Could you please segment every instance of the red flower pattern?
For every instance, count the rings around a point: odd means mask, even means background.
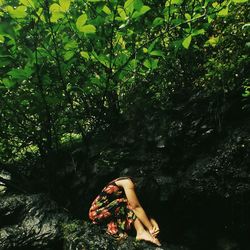
[[[136,217],[134,213],[131,209],[130,205],[129,205],[124,192],[122,188],[118,187],[113,181],[109,184],[103,189],[101,194],[97,196],[93,202],[89,211],[89,217],[94,224],[106,223],[107,227],[107,233],[119,238],[119,237],[125,233],[125,230],[129,230],[131,225],[135,221]]]
[[[110,234],[116,234],[118,232],[118,228],[116,224],[112,221],[106,225],[109,227],[107,229]]]

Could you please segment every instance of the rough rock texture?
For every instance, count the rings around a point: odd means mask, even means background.
[[[68,213],[59,208],[56,204],[43,194],[36,195],[11,195],[1,197],[0,208],[0,227],[0,250],[25,249],[36,249],[53,250],[57,249],[72,250],[96,250],[100,249],[104,250],[129,249],[136,249],[181,250],[188,250],[187,248],[163,244],[163,247],[156,247],[146,243],[135,241],[132,236],[127,239],[119,242],[111,237],[105,234],[101,228],[88,222],[82,222],[78,220],[72,220]]]
[[[129,236],[129,238],[125,240],[118,241],[107,235],[103,233],[102,229],[98,226],[90,224],[85,222],[82,226],[77,222],[73,222],[64,226],[64,235],[65,241],[64,250],[72,249],[93,250],[91,249],[114,250],[140,249],[151,250],[188,250],[188,248],[182,246],[178,246],[170,245],[163,243],[161,247],[157,247],[151,244],[143,242],[135,241],[133,237]]]
[[[14,195],[1,197],[0,206],[0,249],[20,249],[18,248],[28,249],[32,248],[37,249],[49,249],[54,247],[54,243],[60,240],[61,234],[59,225],[68,220],[67,214],[58,207],[55,202],[51,201],[44,195]]]

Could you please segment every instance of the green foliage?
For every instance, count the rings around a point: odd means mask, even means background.
[[[40,1],[34,0],[0,0],[0,19],[0,70],[1,74],[0,83],[1,102],[0,127],[1,146],[0,151],[4,156],[3,161],[10,161],[19,157],[21,153],[28,152],[27,148],[34,147],[42,157],[46,155],[51,151],[58,148],[62,142],[67,141],[71,134],[83,139],[89,133],[117,122],[128,108],[127,98],[139,82],[157,75],[165,75],[165,79],[161,80],[160,89],[165,82],[174,82],[178,85],[170,67],[175,66],[176,70],[187,66],[184,60],[180,63],[169,67],[168,63],[174,61],[178,62],[184,55],[200,53],[208,59],[206,63],[207,73],[197,81],[202,86],[205,80],[213,79],[224,72],[235,71],[234,67],[223,63],[223,52],[226,46],[222,45],[227,39],[222,30],[229,26],[222,24],[227,18],[231,18],[229,24],[235,25],[235,19],[233,15],[239,8],[243,9],[247,1],[184,1],[180,0],[164,1],[137,0],[117,1],[88,0],[84,2],[79,0]],[[247,59],[241,54],[237,47],[239,54],[237,67],[243,66]],[[220,46],[224,46],[220,57],[214,58],[213,54]],[[244,10],[236,14],[240,20]],[[158,94],[158,101],[165,95]],[[243,27],[236,26],[237,32]],[[190,81],[187,73],[185,81]],[[247,88],[244,95],[248,95]]]

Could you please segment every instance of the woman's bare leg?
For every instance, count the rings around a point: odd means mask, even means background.
[[[134,221],[134,226],[136,230],[136,239],[139,240],[143,240],[151,242],[159,246],[161,245],[158,239],[154,237],[146,230],[145,229],[143,225],[138,218]]]

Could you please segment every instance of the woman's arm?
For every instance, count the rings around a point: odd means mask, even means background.
[[[129,179],[122,179],[124,180],[120,180],[116,181],[116,184],[119,186],[123,187],[125,193],[129,204],[131,207],[131,208],[137,217],[142,223],[150,232],[154,231],[154,228],[148,217],[145,212],[140,203],[135,192],[134,183]]]

